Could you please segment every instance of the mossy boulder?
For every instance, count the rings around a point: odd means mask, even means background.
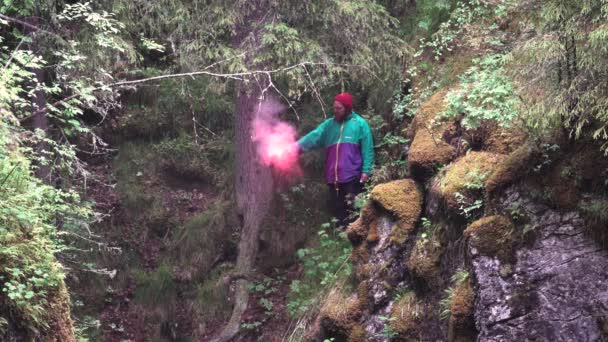
[[[413,276],[423,281],[429,286],[433,286],[438,284],[439,280],[441,245],[436,233],[430,239],[422,238],[417,241],[406,263],[408,269]]]
[[[453,159],[455,155],[455,148],[443,140],[444,132],[449,129],[450,123],[437,124],[435,117],[445,109],[445,105],[444,98],[447,91],[435,93],[428,101],[422,105],[410,127],[408,134],[413,139],[408,156],[408,161],[410,172],[415,178],[423,180],[427,179],[434,174],[436,169],[441,166],[446,164]]]
[[[319,316],[321,325],[325,330],[332,335],[336,335],[346,337],[350,336],[353,329],[357,326],[358,322],[362,315],[361,303],[356,295],[348,295],[345,291],[344,287],[340,286],[331,290],[323,304],[320,310]]]
[[[474,335],[474,319],[473,315],[474,311],[474,303],[475,295],[469,279],[467,279],[459,284],[454,290],[450,305],[450,315],[448,329],[448,341],[452,341],[467,340],[466,337],[471,337],[470,341]]]
[[[525,144],[519,147],[498,163],[486,181],[486,192],[490,194],[519,178],[525,171],[533,166],[532,163],[536,157],[537,151],[530,145]]]
[[[361,210],[360,217],[348,226],[346,232],[349,239],[354,246],[359,245],[362,241],[366,240],[371,243],[376,242],[378,237],[377,234],[377,225],[378,215],[373,202],[372,201],[368,201]]]
[[[400,341],[412,341],[419,340],[421,322],[425,319],[425,312],[423,312],[423,305],[418,300],[413,292],[409,292],[401,296],[401,297],[392,308],[389,323],[390,327],[396,335],[393,340]]]
[[[471,205],[476,197],[480,196],[486,185],[487,181],[499,162],[506,157],[503,155],[485,152],[479,152],[473,151],[462,157],[450,165],[441,179],[439,189],[449,211],[455,213],[460,213],[460,207]]]
[[[482,149],[488,152],[507,155],[513,152],[525,144],[527,137],[524,130],[514,125],[510,127],[501,127],[494,123],[488,123],[484,128],[484,134],[482,144]]]
[[[464,235],[469,238],[469,244],[481,254],[492,257],[497,256],[502,262],[510,262],[513,256],[513,245],[515,241],[515,230],[513,225],[509,219],[500,215],[495,215],[482,218],[472,223],[464,230]]]
[[[422,195],[415,182],[410,179],[404,179],[378,185],[371,191],[370,196],[373,201],[377,203],[383,208],[393,214],[399,220],[392,228],[389,236],[392,243],[399,245],[403,244],[414,229],[420,215],[422,208]]]

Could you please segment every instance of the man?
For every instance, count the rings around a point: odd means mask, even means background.
[[[329,188],[331,213],[337,218],[340,225],[345,227],[349,222],[349,213],[352,209],[352,201],[356,195],[363,191],[363,185],[369,178],[374,160],[373,139],[369,125],[362,117],[352,111],[353,97],[348,93],[341,93],[336,96],[333,106],[335,116],[326,120],[298,141],[300,151],[308,151],[312,149],[322,147],[326,148],[325,173],[325,178]]]

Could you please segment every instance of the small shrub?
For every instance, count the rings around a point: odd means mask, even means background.
[[[303,265],[304,273],[301,279],[292,281],[288,298],[287,311],[292,316],[298,316],[305,313],[318,300],[320,295],[324,292],[340,279],[344,279],[351,275],[352,269],[349,259],[352,251],[351,245],[344,232],[337,233],[330,223],[324,223],[318,233],[319,243],[317,247],[301,249],[297,251],[297,257]]]
[[[439,115],[445,119],[455,119],[464,114],[462,125],[469,129],[476,129],[485,121],[496,122],[502,127],[508,127],[518,115],[518,109],[519,101],[515,94],[511,79],[506,74],[503,68],[505,63],[503,55],[492,55],[480,60],[474,60],[474,65],[465,72],[460,81],[460,87],[449,92],[446,97],[447,109]]]

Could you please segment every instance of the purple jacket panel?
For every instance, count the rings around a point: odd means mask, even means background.
[[[339,144],[338,175],[338,183],[345,183],[351,181],[360,177],[363,163],[360,145],[352,143],[343,143],[345,142]],[[336,182],[335,168],[336,166],[336,152],[338,144],[334,144],[326,148],[325,175],[326,181],[328,184],[332,184]]]

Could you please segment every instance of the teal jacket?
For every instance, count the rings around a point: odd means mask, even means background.
[[[328,184],[349,182],[360,177],[361,173],[371,174],[374,158],[374,150],[373,139],[369,125],[363,118],[356,113],[352,112],[343,122],[338,122],[333,118],[329,118],[312,131],[307,134],[298,141],[299,148],[303,151],[308,151],[315,148],[324,147],[326,151],[325,170],[325,177]]]

